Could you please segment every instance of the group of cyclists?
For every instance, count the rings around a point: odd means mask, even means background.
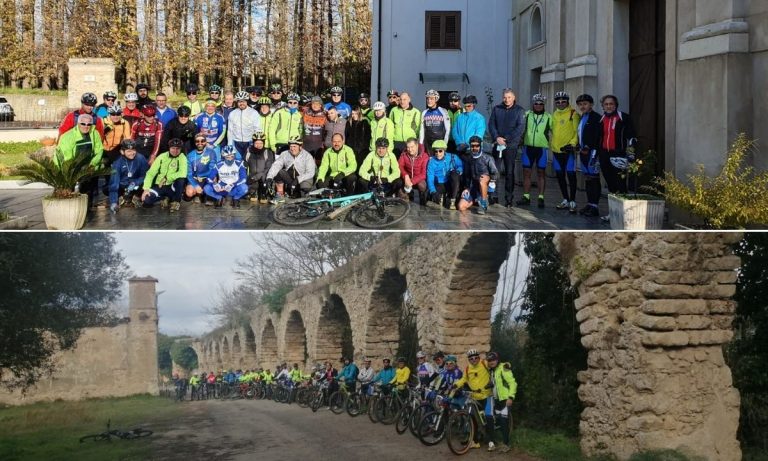
[[[556,208],[576,213],[576,170],[579,163],[586,180],[587,203],[580,211],[583,216],[597,216],[602,173],[611,192],[626,192],[626,182],[619,179],[634,157],[635,134],[628,114],[618,111],[618,99],[611,95],[602,97],[602,116],[593,110],[594,100],[589,94],[577,97],[578,110],[572,107],[566,91],[555,94],[555,112],[546,112],[544,95],[534,95],[531,110],[523,110],[511,89],[504,89],[501,104],[494,106],[487,121],[476,109],[477,97],[450,93],[449,109],[439,106],[440,94],[431,88],[425,95],[426,110],[416,109],[408,92],[388,91],[388,105],[379,100],[371,105],[368,94],[361,93],[354,107],[343,101],[343,89],[335,85],[329,92],[329,102],[317,95],[284,94],[281,85],[272,85],[267,92],[254,86],[234,93],[212,84],[204,101],[198,98],[201,89],[194,83],[186,87],[187,100],[175,110],[168,105],[168,96],[159,91],[152,100],[147,84],[138,84],[135,93],[127,93],[121,106],[115,92],[105,91],[101,105],[93,93],[82,94],[81,107],[68,114],[60,125],[57,150],[65,160],[85,151],[92,156],[92,163],[112,166],[108,180],[91,179],[79,188],[88,193],[92,205],[100,188],[109,198],[110,209],[115,213],[123,206],[150,207],[157,203],[178,212],[182,200],[220,207],[227,201],[239,208],[241,199],[277,204],[319,188],[341,189],[348,194],[376,189],[429,206],[465,211],[475,206],[482,215],[493,201],[501,203],[495,182],[505,175],[503,206],[530,206],[532,169],[538,169],[538,206],[544,208],[545,170],[550,153],[563,198]],[[519,153],[524,173],[522,198],[514,202],[514,169]]]
[[[466,448],[481,448],[481,442],[486,443],[488,451],[508,452],[511,426],[511,410],[517,391],[517,385],[509,362],[503,362],[497,352],[487,352],[483,358],[477,350],[471,349],[466,352],[468,364],[463,370],[457,365],[457,356],[436,352],[430,358],[422,350],[416,354],[417,364],[413,371],[407,366],[405,357],[398,358],[394,367],[388,358],[383,358],[380,369],[374,370],[370,358],[363,358],[360,367],[348,358],[342,358],[343,366],[339,371],[329,362],[318,364],[309,371],[300,370],[299,364],[278,364],[274,373],[269,369],[232,370],[194,374],[188,380],[174,375],[177,396],[183,398],[188,392],[191,399],[218,398],[229,396],[239,398],[270,398],[287,403],[296,402],[303,406],[311,406],[314,412],[324,406],[338,414],[347,411],[352,417],[367,412],[372,421],[390,424],[397,421],[398,432],[403,433],[407,427],[424,442],[429,445],[439,442],[445,435],[448,425],[441,418],[447,408],[455,412],[471,406],[478,410],[474,421],[467,420],[467,425],[482,425],[473,429],[464,442]]]

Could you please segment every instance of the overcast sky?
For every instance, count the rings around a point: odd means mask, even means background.
[[[215,319],[205,314],[205,309],[216,296],[220,283],[232,284],[235,279],[232,271],[237,261],[255,250],[252,237],[258,238],[259,233],[237,232],[119,232],[115,234],[117,244],[134,274],[138,276],[152,276],[159,280],[157,290],[163,292],[158,299],[160,332],[169,335],[201,335],[215,328]],[[505,287],[504,299],[517,298],[528,269],[528,260],[523,251],[516,251],[520,246],[518,237],[518,245],[512,249],[511,258],[499,269],[507,282],[499,281],[499,288]],[[495,312],[501,304],[502,294],[498,291],[493,306]],[[515,277],[515,261],[517,261],[517,277]]]

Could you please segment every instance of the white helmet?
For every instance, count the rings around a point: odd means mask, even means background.
[[[234,99],[237,101],[242,101],[240,100],[247,101],[249,98],[249,93],[248,93],[244,91],[240,91],[238,92],[237,92]]]
[[[380,101],[377,101],[377,102],[373,104],[372,108],[374,111],[381,110],[386,110],[386,107],[384,103]]]
[[[428,97],[433,97],[437,98],[438,101],[440,97],[439,92],[433,89],[429,89],[426,93],[425,96]]]
[[[126,93],[124,97],[124,98],[126,102],[131,101],[138,101],[138,95],[135,93]]]
[[[476,355],[479,355],[479,352],[475,349],[469,349],[466,354],[468,358],[469,357]]]
[[[421,358],[426,358],[426,354],[422,351],[418,351],[416,355],[416,357],[420,359]]]
[[[623,170],[627,170],[629,164],[627,158],[623,157],[610,157],[610,163],[616,168],[623,171]]]
[[[535,102],[542,102],[542,103],[546,101],[546,97],[543,95],[539,93],[537,93],[532,97],[532,101]]]

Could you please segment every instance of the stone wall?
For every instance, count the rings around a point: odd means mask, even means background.
[[[85,328],[73,349],[58,354],[55,359],[57,364],[56,372],[52,376],[42,380],[25,394],[0,390],[0,404],[17,405],[41,401],[66,400],[76,400],[99,397],[117,397],[145,393],[158,394],[157,339],[157,314],[155,290],[156,280],[150,277],[129,279],[129,317],[119,325],[112,327]]]
[[[88,92],[95,93],[100,103],[102,94],[109,90],[117,92],[117,86],[115,80],[115,67],[114,60],[110,58],[70,58],[68,62],[68,97],[67,104],[70,109],[74,109],[81,106],[80,99],[83,93]]]
[[[66,96],[11,94],[3,95],[13,107],[16,121],[41,122],[48,122],[58,124],[64,117],[68,111],[68,99]],[[42,100],[44,104],[38,104]]]
[[[569,263],[572,283],[578,284],[579,296],[575,303],[584,347],[588,350],[588,370],[579,373],[579,396],[585,406],[580,426],[582,450],[587,454],[612,453],[623,459],[640,450],[664,448],[677,449],[712,460],[739,460],[741,455],[736,435],[739,416],[739,393],[733,388],[730,369],[725,365],[722,348],[732,337],[731,324],[736,303],[732,299],[740,259],[731,254],[730,246],[741,238],[739,234],[631,233],[589,234],[558,234],[557,242],[560,252]]]

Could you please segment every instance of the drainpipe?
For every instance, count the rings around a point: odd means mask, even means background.
[[[382,7],[383,3],[382,0],[378,0],[378,9],[379,13],[378,22],[378,54],[377,58],[378,62],[377,73],[378,71],[377,84],[377,97],[376,101],[381,101],[381,90],[382,86],[381,82],[382,72],[382,23],[383,11]]]

